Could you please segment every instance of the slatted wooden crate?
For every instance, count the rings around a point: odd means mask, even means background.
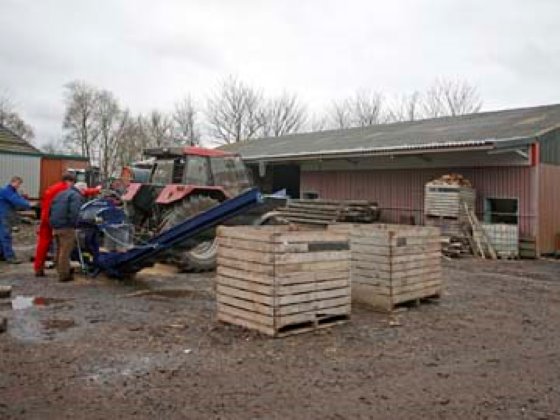
[[[441,295],[443,288],[441,265],[441,240],[438,228],[400,225],[375,224],[373,225],[354,225],[349,231],[352,256],[351,276],[352,280],[352,301],[368,305],[377,310],[390,311],[398,304]],[[335,226],[330,229],[337,231],[345,230],[345,226]]]
[[[260,331],[271,336],[282,336],[327,327],[349,320],[351,308],[350,269],[350,250],[347,236],[324,229],[310,229],[293,226],[236,226],[232,227],[218,227],[218,260],[216,293],[217,301],[217,318],[221,321]]]
[[[467,220],[466,212],[463,203],[467,203],[469,208],[474,209],[476,194],[475,190],[467,187],[454,185],[445,185],[429,183],[425,185],[425,215],[429,217],[455,218],[461,220]]]

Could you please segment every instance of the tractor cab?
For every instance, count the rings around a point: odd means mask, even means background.
[[[181,148],[167,148],[147,149],[144,154],[155,159],[150,184],[163,186],[174,185],[205,187],[217,187],[224,192],[225,197],[235,196],[251,186],[249,174],[240,157],[237,155],[213,149],[207,149],[196,147],[185,147]]]

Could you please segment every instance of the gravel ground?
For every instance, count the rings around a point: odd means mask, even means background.
[[[560,263],[555,261],[486,261],[464,259],[443,263],[447,291],[440,301],[404,310],[390,317],[355,306],[350,323],[312,333],[274,339],[214,321],[213,274],[184,275],[164,266],[142,272],[134,282],[124,283],[106,279],[80,279],[70,284],[58,284],[52,271],[47,279],[34,279],[30,263],[15,267],[0,263],[0,285],[13,285],[13,296],[37,296],[39,305],[12,311],[9,301],[0,302],[0,313],[8,318],[8,331],[0,335],[0,418],[73,419],[143,418],[240,419],[444,418],[560,418]],[[22,231],[17,237],[20,256],[29,255],[32,236]]]

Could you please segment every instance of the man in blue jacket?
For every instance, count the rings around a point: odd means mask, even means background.
[[[12,228],[16,215],[16,210],[26,210],[31,208],[29,202],[20,195],[18,191],[23,182],[22,177],[14,176],[8,184],[0,189],[0,252],[8,263],[15,264],[22,262],[16,258],[12,245]]]
[[[56,196],[52,202],[50,210],[49,220],[57,246],[56,264],[60,282],[70,281],[73,279],[70,264],[70,257],[76,243],[76,227],[80,209],[84,201],[81,191],[83,188],[82,183],[77,183]]]

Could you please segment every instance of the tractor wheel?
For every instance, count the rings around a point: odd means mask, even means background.
[[[207,271],[215,269],[217,257],[217,241],[215,237],[211,239],[194,245],[190,240],[186,242],[185,247],[174,254],[170,259],[184,271],[197,272]],[[192,217],[218,204],[217,200],[204,196],[192,196],[178,204],[168,211],[159,230],[160,232],[168,229],[174,226],[188,218]],[[184,248],[188,248],[186,252]]]

